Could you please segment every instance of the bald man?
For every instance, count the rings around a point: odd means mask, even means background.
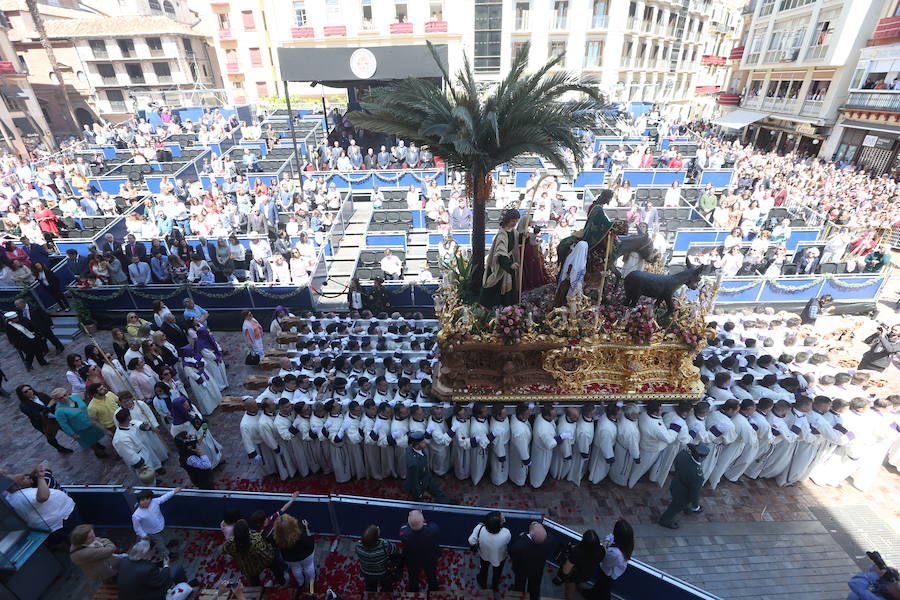
[[[424,570],[426,577],[429,591],[438,591],[438,583],[436,573],[436,564],[440,556],[439,539],[439,529],[437,525],[432,523],[427,523],[421,510],[411,510],[408,516],[407,525],[402,526],[399,533],[399,538],[403,545],[403,552],[409,577],[409,592],[418,592],[420,584],[420,573]]]
[[[547,537],[546,531],[542,524],[535,521],[530,524],[529,531],[521,534],[512,541],[509,546],[509,554],[514,575],[514,583],[511,589],[515,591],[523,592],[527,591],[529,600],[540,600],[541,583],[550,549],[549,545],[546,541]]]

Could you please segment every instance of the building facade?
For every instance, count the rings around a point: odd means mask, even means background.
[[[900,86],[900,0],[892,0],[884,3],[883,11],[871,37],[861,52],[849,86],[849,90],[839,108],[840,116],[832,136],[833,158],[853,163],[876,174],[888,173],[900,176]]]
[[[21,66],[17,59],[13,45],[8,36],[11,24],[3,17],[0,21],[0,132],[4,149],[9,152],[25,157],[30,149],[42,142],[49,150],[56,147],[46,118],[28,80],[27,73]]]
[[[195,105],[207,91],[221,88],[218,67],[205,37],[185,24],[164,16],[132,16],[119,18],[57,19],[44,23],[50,40],[71,40],[88,84],[94,91],[96,109],[102,118],[114,122],[126,119],[140,110],[153,110],[162,106]]]
[[[448,45],[451,73],[462,67],[463,52],[471,59],[478,78],[484,81],[498,80],[507,70],[515,53],[530,41],[529,64],[534,69],[550,57],[565,52],[565,68],[596,75],[612,98],[623,102],[664,101],[680,107],[682,113],[713,110],[715,94],[727,84],[729,68],[727,58],[740,34],[741,12],[739,0],[311,0],[238,2],[231,0],[207,0],[203,7],[195,4],[206,32],[213,38],[232,99],[254,101],[267,96],[280,95],[277,56],[270,47],[366,47],[432,43]],[[317,96],[321,91],[304,86],[292,86],[292,92]],[[692,106],[698,94],[709,95]]]
[[[881,15],[883,0],[756,0],[740,58],[741,80],[744,84],[739,101],[742,112],[737,119],[748,126],[744,134],[759,147],[783,152],[797,151],[803,154],[829,156],[833,150],[832,134],[861,50],[865,46]]]

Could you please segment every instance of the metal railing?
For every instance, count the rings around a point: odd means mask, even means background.
[[[849,96],[843,107],[846,108],[857,108],[891,112],[900,112],[900,91],[871,90],[873,91],[854,91],[850,92]]]
[[[812,46],[808,48],[805,58],[807,60],[819,60],[824,58],[828,51],[829,47],[828,45],[821,45],[817,46]]]
[[[821,114],[824,103],[824,101],[820,100],[806,100],[803,104],[800,111],[800,115],[811,116],[818,116]]]

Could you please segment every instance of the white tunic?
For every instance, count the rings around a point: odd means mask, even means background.
[[[787,420],[776,415],[772,410],[768,415],[773,435],[772,446],[769,453],[761,458],[764,463],[758,470],[758,477],[768,478],[775,477],[786,468],[792,455],[797,435],[790,429],[790,425]]]
[[[320,458],[318,451],[318,440],[310,437],[311,419],[308,417],[299,417],[294,420],[294,425],[298,430],[297,438],[299,438],[299,442],[306,460],[310,473],[319,473],[322,469],[322,465],[318,462]]]
[[[137,426],[133,422],[126,428],[118,427],[113,437],[112,444],[124,463],[136,473],[142,466],[147,466],[154,470],[161,468],[161,463],[152,451],[145,445],[145,440]]]
[[[469,421],[469,429],[470,445],[473,439],[475,443],[471,450],[471,463],[470,474],[473,484],[477,485],[485,474],[488,461],[488,448],[490,441],[488,437],[489,429],[488,419],[471,418]]]
[[[510,423],[510,431],[509,454],[507,459],[509,480],[519,486],[525,485],[529,469],[528,462],[530,462],[530,448],[532,436],[531,425],[527,420],[523,422],[516,417],[507,419]]]
[[[553,456],[551,462],[550,475],[556,479],[567,479],[571,467],[573,458],[574,440],[575,432],[579,421],[570,422],[565,414],[557,418],[557,435],[563,438],[563,441],[554,448]]]
[[[671,470],[677,453],[685,447],[692,440],[687,422],[673,410],[664,414],[662,418],[664,425],[671,431],[675,433],[675,440],[666,447],[661,453],[650,472],[649,479],[655,482],[662,488]]]
[[[408,445],[408,433],[410,429],[410,418],[402,419],[398,419],[395,417],[391,419],[390,430],[391,437],[394,439],[395,444],[393,448],[394,454],[394,465],[396,476],[404,480],[406,476],[405,459],[405,452]]]
[[[609,478],[618,485],[626,486],[636,460],[640,460],[640,450],[639,446],[640,438],[638,422],[622,417],[617,424],[616,443],[614,449],[615,460],[609,471]]]
[[[714,490],[726,467],[734,460],[733,451],[726,452],[727,446],[735,442],[737,438],[737,434],[734,424],[731,419],[719,410],[711,412],[705,419],[707,430],[713,437],[710,443],[710,453],[703,461],[703,471],[705,480],[709,480]],[[716,469],[720,463],[724,466],[720,469]],[[715,474],[716,479],[712,480]]]
[[[594,436],[594,420],[585,420],[583,417],[578,420],[573,441],[573,456],[567,479],[578,487],[588,469],[588,465],[590,458],[590,453]]]
[[[373,431],[378,437],[377,444],[379,448],[380,454],[381,473],[384,478],[397,476],[395,468],[395,455],[394,448],[387,443],[391,432],[391,420],[378,416],[375,421],[373,427]]]
[[[204,364],[204,368],[211,380],[218,386],[220,391],[225,389],[229,386],[228,381],[226,366],[223,359],[216,359],[214,352],[207,348],[203,348],[202,353]]]
[[[588,466],[588,478],[590,482],[596,484],[608,476],[609,470],[615,459],[615,442],[617,434],[617,423],[609,419],[605,413],[596,419],[591,455]]]
[[[550,470],[554,450],[557,445],[555,424],[539,415],[535,420],[532,434],[531,455],[531,461],[529,479],[532,487],[538,488],[542,485]]]
[[[187,363],[183,365],[185,379],[190,389],[192,401],[198,409],[204,415],[209,415],[217,408],[222,398],[221,391],[215,383],[211,383],[211,380],[205,370],[199,370],[195,368],[194,363]]]
[[[444,419],[437,421],[430,416],[426,428],[427,436],[430,436],[428,444],[428,456],[430,469],[437,475],[442,476],[446,474],[450,467],[450,447],[451,439],[447,432],[447,425]]]
[[[353,469],[345,438],[347,430],[351,424],[344,425],[345,420],[342,414],[330,414],[325,421],[323,433],[328,439],[328,450],[335,479],[338,483],[344,483],[351,480],[353,475]]]
[[[817,442],[813,435],[805,412],[792,408],[787,414],[785,420],[789,428],[796,436],[789,459],[783,470],[777,474],[776,481],[779,486],[784,486],[795,481],[800,474],[805,473],[815,455]]]
[[[281,442],[281,438],[276,428],[275,419],[275,415],[269,415],[264,412],[260,412],[258,427],[262,451],[267,457],[271,456],[281,480],[285,480],[293,477],[296,471],[296,466],[293,462],[291,454],[284,451]]]
[[[309,473],[309,470],[302,444],[298,436],[299,430],[294,424],[296,417],[291,413],[283,416],[279,411],[274,418],[275,427],[278,437],[278,441],[281,452],[289,456],[295,468],[295,473],[305,478]]]
[[[752,419],[754,410],[749,419],[740,412],[732,419],[737,433],[737,439],[731,446],[741,445],[741,450],[732,460],[728,468],[724,470],[724,476],[730,481],[735,482],[739,480],[758,454],[758,432]]]
[[[362,441],[362,449],[366,470],[366,477],[377,480],[383,479],[380,450],[377,444],[378,438],[378,434],[372,435],[373,429],[377,417],[371,417],[364,413],[361,419],[361,424],[363,428]]]
[[[348,413],[345,417],[344,422],[346,429],[344,436],[344,445],[350,458],[353,476],[358,479],[362,479],[367,477],[366,465],[365,463],[362,443],[365,430],[360,417],[356,417]]]
[[[458,480],[462,480],[469,479],[471,472],[471,446],[469,434],[470,424],[470,418],[464,421],[460,421],[454,418],[451,427],[451,431],[453,440],[451,447],[451,459],[454,469],[454,474]]]
[[[509,466],[508,447],[510,436],[510,418],[505,418],[502,422],[492,418],[490,420],[491,445],[490,458],[490,474],[492,483],[496,485],[501,485],[507,481],[509,476]]]
[[[131,411],[132,423],[138,426],[145,423],[152,428],[150,431],[140,431],[145,444],[157,458],[161,462],[165,462],[168,458],[168,449],[156,431],[159,425],[158,419],[145,401],[139,400],[134,400],[134,406]]]
[[[634,464],[628,480],[628,487],[633,488],[643,475],[655,467],[664,452],[676,439],[677,433],[667,427],[661,416],[653,416],[643,412],[639,418],[638,425],[640,436],[639,448],[640,464]]]
[[[332,469],[330,453],[328,446],[329,442],[325,437],[324,427],[327,416],[323,417],[319,417],[314,414],[310,417],[310,426],[309,433],[310,441],[309,448],[315,457],[315,461],[320,467],[324,474],[332,474]]]

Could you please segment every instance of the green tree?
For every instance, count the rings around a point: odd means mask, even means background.
[[[429,41],[429,48],[447,83],[446,93],[431,81],[417,78],[408,78],[374,90],[359,103],[363,110],[350,113],[349,118],[353,125],[426,146],[450,167],[465,172],[467,191],[473,203],[471,284],[474,291],[480,290],[484,269],[486,204],[491,195],[493,169],[521,154],[532,153],[541,157],[570,178],[573,170],[566,153],[571,150],[578,171],[582,168],[583,148],[575,129],[590,130],[595,129],[595,112],[605,104],[594,78],[576,75],[559,69],[565,55],[552,58],[534,73],[526,73],[529,49],[528,43],[517,53],[505,78],[485,91],[480,91],[468,57],[464,57],[464,65],[453,80]]]

